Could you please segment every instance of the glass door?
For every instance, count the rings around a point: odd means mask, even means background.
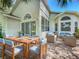
[[[36,35],[36,22],[34,21],[32,22],[31,23],[31,35]]]
[[[58,24],[56,22],[55,27],[55,32],[59,31],[58,30]]]
[[[36,35],[36,22],[34,21],[32,22],[26,22],[22,23],[22,31],[24,34],[25,35]]]
[[[30,24],[31,23],[27,22],[26,22],[25,26],[26,24],[25,29],[25,34],[30,34]]]

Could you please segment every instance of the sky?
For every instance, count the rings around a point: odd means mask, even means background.
[[[55,0],[48,0],[48,4],[51,11],[56,12],[63,12],[67,11],[71,12],[75,11],[73,12],[79,12],[79,1],[75,0],[71,2],[68,2],[68,5],[66,7],[62,7],[58,6],[57,1]]]

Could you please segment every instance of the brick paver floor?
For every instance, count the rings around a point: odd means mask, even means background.
[[[72,48],[66,45],[62,42],[61,41],[61,40],[56,41],[58,42],[52,43],[48,43],[48,48],[47,55],[46,59],[79,59],[79,40],[77,40],[76,47],[74,47]]]
[[[65,44],[62,43],[63,42],[58,41],[54,43],[48,43],[47,55],[46,55],[46,59],[79,59],[78,55],[79,56],[79,40],[77,41],[77,46],[72,48],[71,47],[65,45]],[[72,52],[74,52],[72,53]],[[73,54],[74,53],[74,54]],[[1,59],[1,58],[0,59]]]

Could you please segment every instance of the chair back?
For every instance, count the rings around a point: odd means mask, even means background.
[[[46,37],[47,33],[46,32],[42,32],[41,36],[40,37],[40,41],[42,45],[47,43],[47,38]]]
[[[12,47],[14,47],[14,42],[10,40],[4,39],[6,40],[4,40],[6,45]]]
[[[4,44],[4,39],[2,38],[0,38],[0,43]]]
[[[24,34],[24,36],[29,36],[30,38],[31,34]]]

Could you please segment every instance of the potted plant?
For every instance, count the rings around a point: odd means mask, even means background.
[[[76,33],[75,31],[74,35],[77,39],[78,37],[79,39],[79,29],[76,29]]]
[[[1,32],[0,34],[0,38],[3,38],[3,36]]]
[[[21,31],[17,32],[19,33],[19,37],[23,36],[25,34]]]

